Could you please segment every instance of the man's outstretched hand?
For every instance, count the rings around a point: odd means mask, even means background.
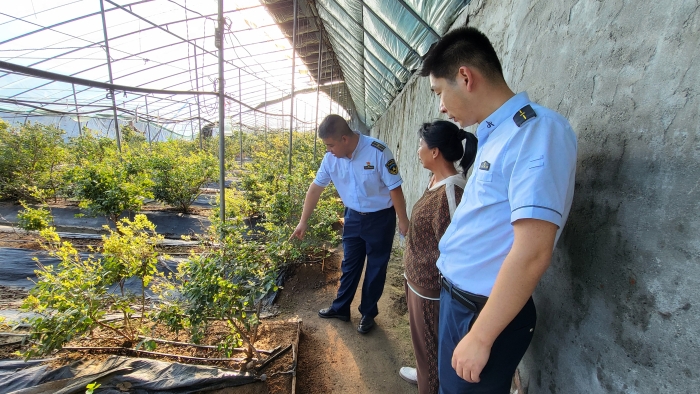
[[[301,240],[303,239],[306,231],[308,227],[308,225],[309,224],[300,222],[297,226],[292,234],[289,239],[290,241],[294,238]]]

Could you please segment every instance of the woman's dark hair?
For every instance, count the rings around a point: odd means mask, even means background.
[[[476,154],[478,140],[473,134],[461,129],[452,122],[442,120],[438,120],[431,123],[424,123],[419,130],[419,135],[430,149],[437,148],[448,162],[454,162],[460,160],[459,165],[462,169],[462,173],[466,176],[467,172],[474,162]],[[463,149],[462,145],[462,140],[467,140]]]

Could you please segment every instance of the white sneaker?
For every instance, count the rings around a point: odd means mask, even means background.
[[[400,377],[404,379],[406,381],[412,384],[417,385],[417,372],[416,368],[408,367],[401,367],[399,373]]]

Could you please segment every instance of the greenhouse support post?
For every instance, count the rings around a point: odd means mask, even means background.
[[[243,144],[242,121],[242,108],[241,101],[239,101],[239,128],[240,150],[240,167],[243,168]],[[242,69],[238,68],[238,94],[239,100],[242,100],[242,93],[241,70]]]
[[[289,165],[288,172],[291,177],[292,170],[292,151],[293,137],[292,135],[294,123],[294,103],[295,91],[294,93],[295,85],[295,61],[296,53],[297,31],[297,0],[293,0],[293,28],[292,51],[292,73],[291,77],[290,116],[289,143]]]
[[[192,118],[192,113],[191,106],[188,105],[189,112],[189,116],[190,120],[189,120],[191,132],[191,140],[194,141],[194,134]],[[183,132],[183,137],[184,135],[184,130]]]
[[[150,147],[152,143],[151,132],[149,115],[148,104],[148,97],[146,94],[144,97],[145,102],[146,114],[146,118],[147,134],[149,146]]]
[[[113,77],[111,63],[111,59],[108,36],[105,14],[104,5],[104,1],[100,0],[101,14],[103,31],[105,48],[107,60],[108,71],[109,79],[109,83],[113,85]],[[111,97],[114,119],[115,129],[116,131],[115,136],[118,150],[121,154],[121,141],[116,107],[115,92],[114,90],[110,90],[109,94]]]
[[[319,45],[318,50],[319,52],[317,66],[317,78],[316,101],[316,113],[315,117],[314,138],[314,153],[313,157],[315,163],[317,156],[317,132],[319,116],[319,101],[321,80],[322,62],[322,33],[319,28]]]
[[[196,95],[197,110],[198,122],[199,144],[200,151],[203,148],[203,140],[201,122],[201,111],[200,104],[199,95]],[[196,90],[199,91],[199,77],[198,73],[197,54],[197,50],[196,39],[194,47],[193,45],[194,53],[195,74],[196,82]]]
[[[80,117],[77,100],[75,88],[75,84],[71,84],[72,86],[74,102],[76,110],[77,120],[79,128],[79,135],[83,136],[82,135],[82,128],[81,124]]]
[[[225,223],[225,217],[226,213],[225,208],[225,140],[224,136],[225,126],[225,113],[224,78],[224,33],[223,0],[218,0],[218,28],[216,32],[216,36],[215,43],[218,49],[218,63],[219,85],[219,167],[220,175],[219,179],[220,183],[220,220]]]

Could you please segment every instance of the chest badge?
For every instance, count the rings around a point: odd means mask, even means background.
[[[397,175],[399,171],[398,168],[398,167],[394,159],[390,159],[385,165],[391,175]]]
[[[479,167],[479,170],[489,171],[490,169],[490,163],[487,161],[485,161],[481,163]]]
[[[365,170],[372,170],[376,168],[369,162],[366,162],[366,165],[364,167]]]

